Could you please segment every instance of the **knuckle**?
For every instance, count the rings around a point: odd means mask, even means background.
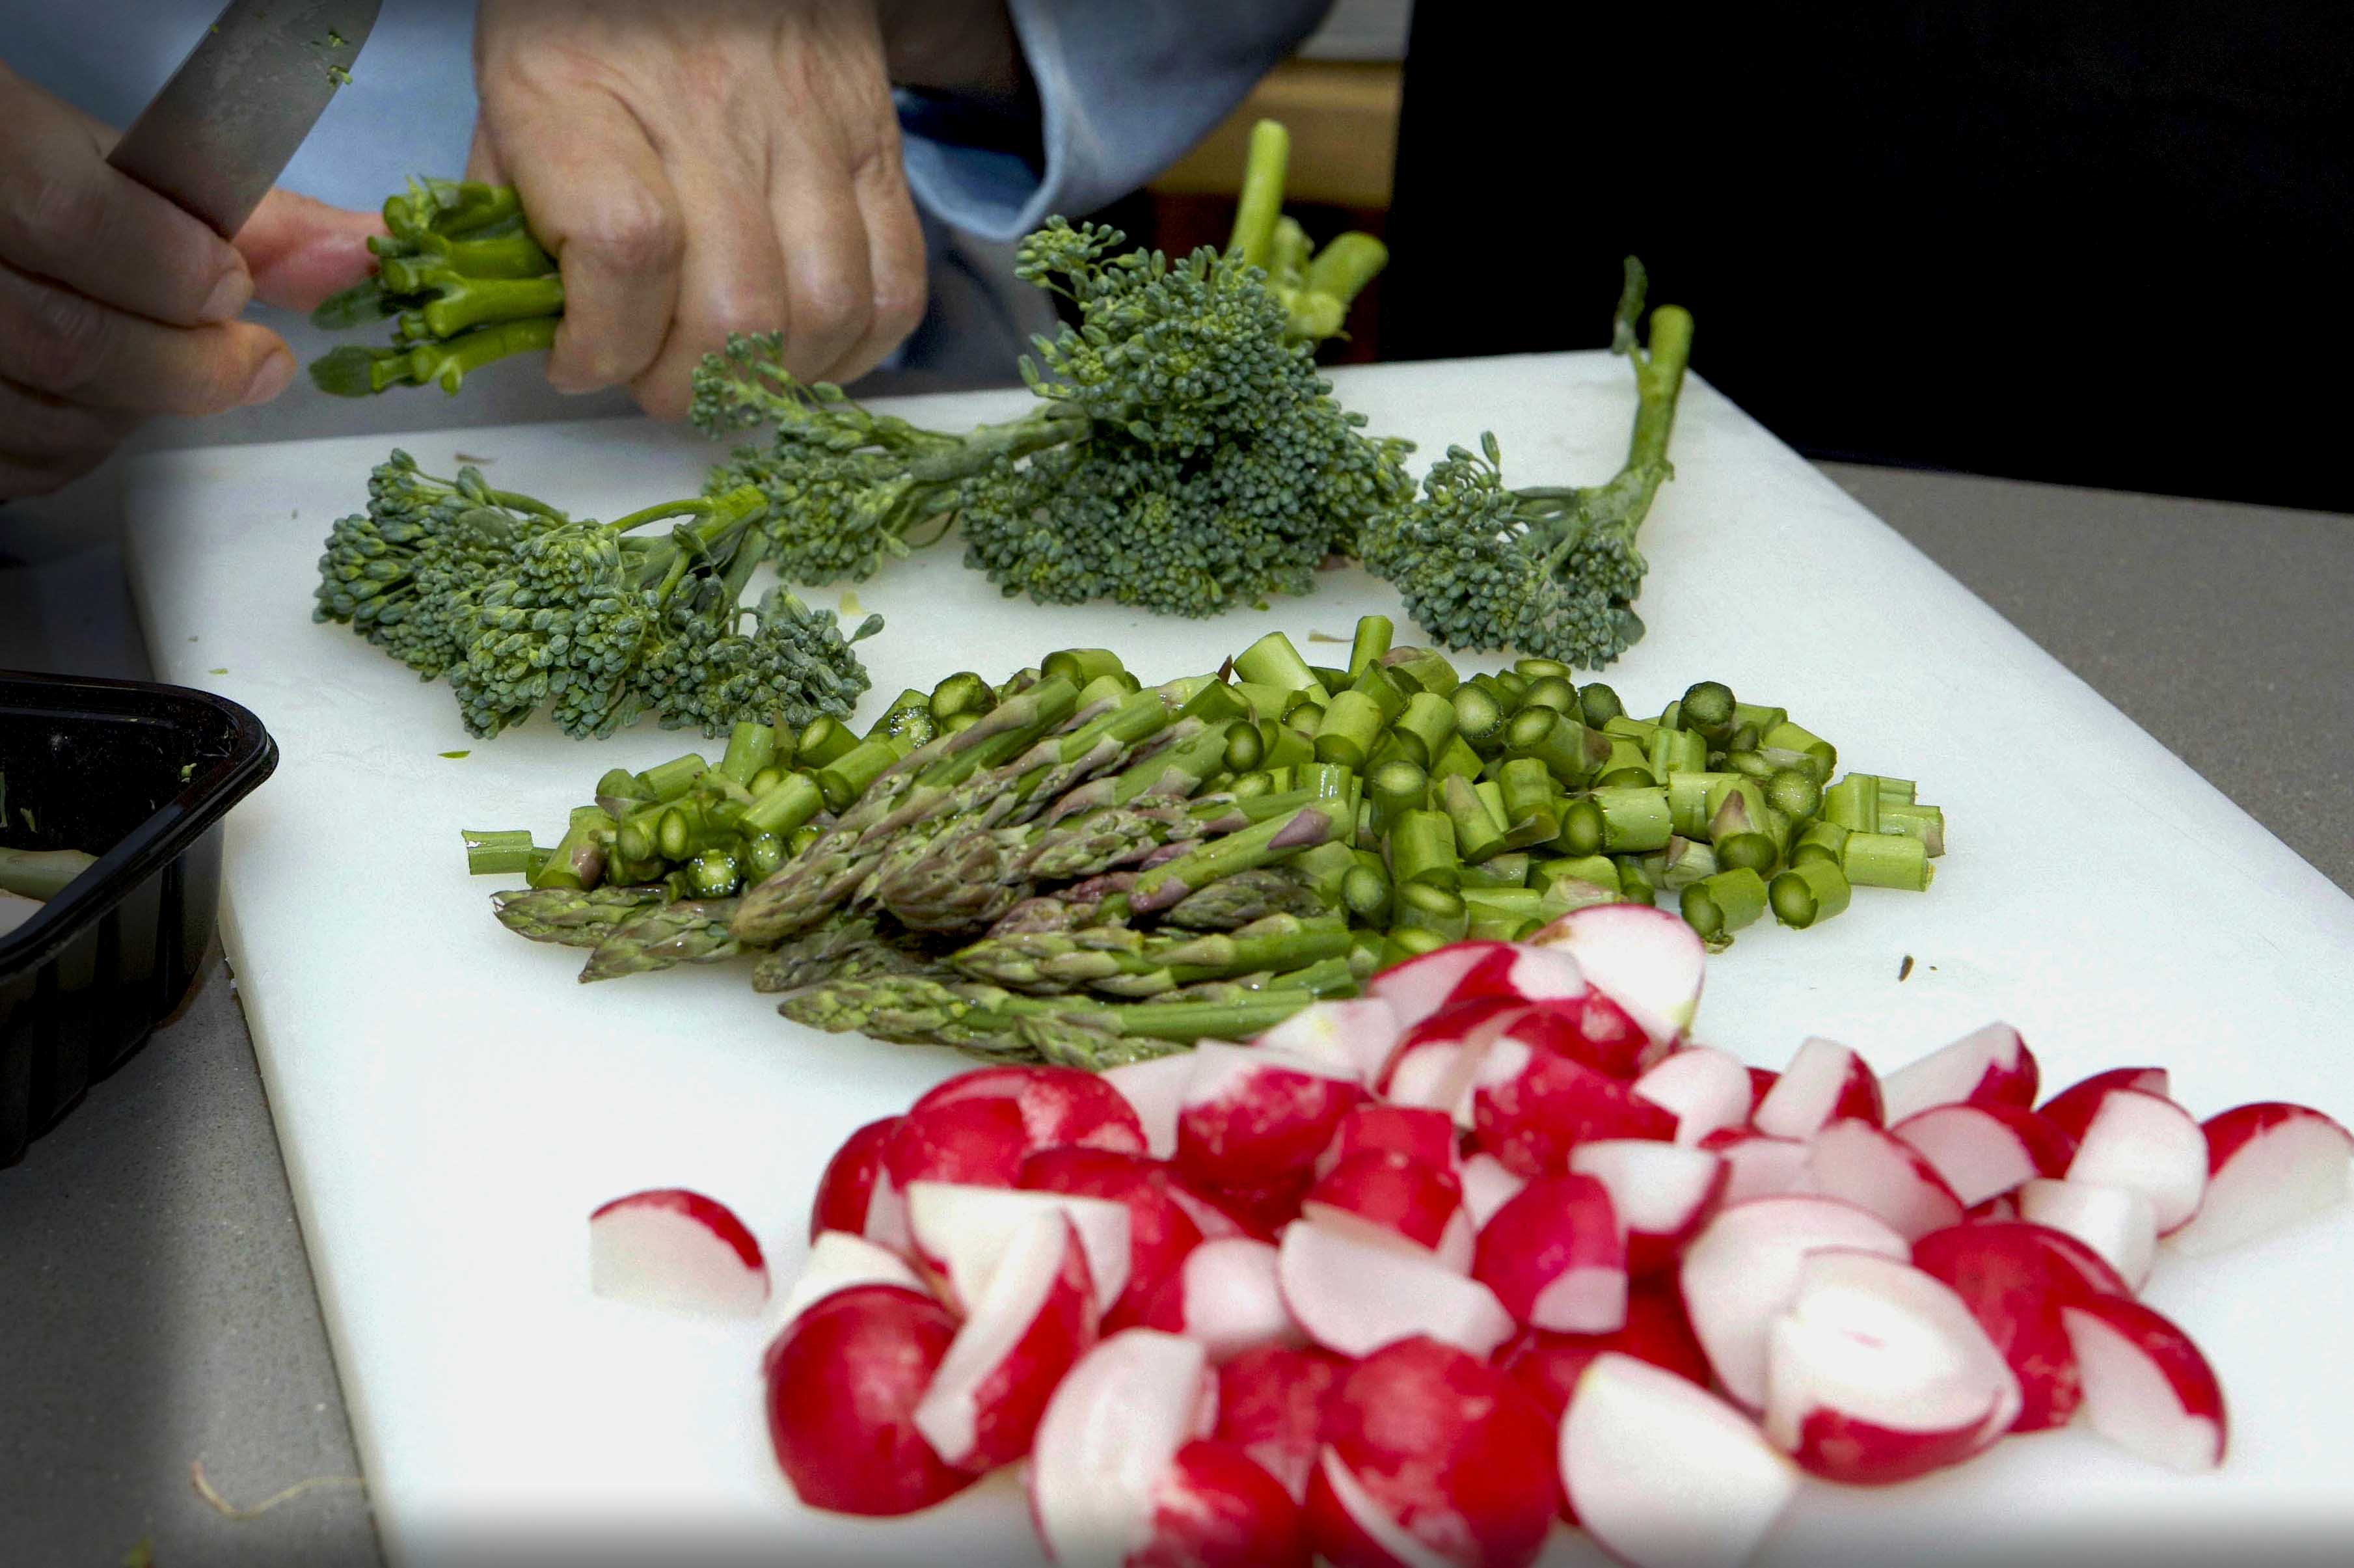
[[[795,334],[827,342],[852,341],[864,334],[871,320],[875,305],[872,291],[851,283],[832,272],[796,282],[792,291],[791,316]]]
[[[107,316],[100,307],[76,295],[26,280],[12,280],[0,317],[5,320],[6,359],[11,378],[48,393],[70,393],[87,385],[97,373],[103,357],[108,333]]]
[[[920,270],[910,274],[888,276],[878,283],[875,300],[875,326],[895,344],[914,332],[921,323],[928,307],[927,282]]]
[[[684,228],[674,211],[647,193],[640,193],[634,196],[612,200],[600,207],[568,236],[569,242],[605,266],[627,275],[665,271],[677,264],[684,250]]]
[[[0,184],[0,221],[12,246],[35,257],[54,256],[65,249],[89,239],[102,225],[106,206],[97,186],[90,181],[75,179],[62,170],[42,167],[37,163],[24,167]]]
[[[776,290],[752,286],[726,286],[716,291],[705,304],[712,333],[716,336],[736,333],[751,334],[778,331],[790,319],[797,332],[802,326],[801,305],[790,306]]]

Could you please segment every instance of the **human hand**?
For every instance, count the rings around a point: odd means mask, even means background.
[[[515,185],[538,238],[560,262],[566,307],[546,370],[552,385],[570,392],[626,383],[650,414],[676,418],[687,410],[693,367],[733,332],[782,332],[785,365],[800,379],[849,381],[874,366],[919,323],[926,303],[924,244],[907,186],[875,0],[710,0],[684,6],[660,0],[481,0],[475,42],[480,113],[469,177]]]
[[[373,215],[345,212],[286,192],[271,192],[232,245],[203,222],[105,163],[115,132],[0,67],[0,500],[48,493],[97,465],[145,415],[203,415],[275,397],[295,373],[293,354],[274,332],[236,319],[251,299],[302,309],[367,275],[373,264],[364,241],[381,226]]]

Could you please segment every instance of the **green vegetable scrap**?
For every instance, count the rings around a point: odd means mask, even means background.
[[[766,499],[749,488],[657,505],[606,524],[575,518],[529,496],[490,488],[472,467],[450,482],[423,473],[406,452],[397,451],[371,475],[368,510],[334,523],[321,560],[314,620],[345,623],[427,679],[449,679],[469,733],[485,738],[545,709],[574,737],[602,736],[650,712],[666,727],[696,726],[718,736],[744,718],[802,726],[823,715],[846,715],[869,681],[850,645],[880,628],[875,617],[845,639],[833,618],[775,589],[747,609],[743,595],[766,547]],[[663,520],[674,524],[664,535],[639,538],[634,532]]]
[[[1468,676],[1432,650],[1393,646],[1390,621],[1369,616],[1351,641],[1349,666],[1312,667],[1283,633],[1265,636],[1211,673],[1146,686],[1107,649],[1058,650],[996,686],[970,670],[900,695],[863,735],[831,716],[801,727],[739,722],[717,764],[687,755],[639,773],[610,769],[552,846],[521,830],[466,834],[470,868],[528,880],[493,898],[500,923],[528,939],[587,949],[583,980],[748,958],[754,984],[799,1022],[1002,1055],[1104,1067],[1209,1037],[1245,1037],[1407,955],[1466,937],[1520,940],[1564,913],[1598,903],[1668,901],[1716,948],[1768,914],[1795,929],[1839,916],[1866,886],[1924,888],[1944,843],[1943,815],[1899,779],[1835,771],[1837,750],[1776,709],[1740,702],[1723,682],[1696,683],[1655,719],[1634,719],[1606,684],[1574,685],[1563,662],[1534,658]]]

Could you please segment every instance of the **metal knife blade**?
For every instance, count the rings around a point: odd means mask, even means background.
[[[380,0],[233,0],[117,144],[108,162],[201,218],[225,238],[234,236],[276,181],[349,72],[379,10]]]

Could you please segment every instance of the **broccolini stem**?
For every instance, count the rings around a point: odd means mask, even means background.
[[[1278,122],[1262,119],[1253,128],[1235,220],[1227,249],[1250,265],[1267,270],[1273,261],[1277,227],[1281,214],[1288,172],[1289,140],[1287,129]]]

